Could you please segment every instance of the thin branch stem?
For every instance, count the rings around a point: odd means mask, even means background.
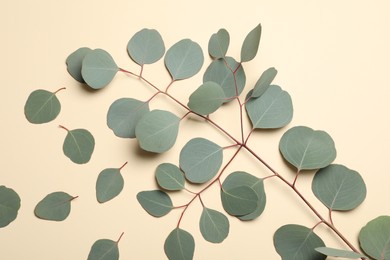
[[[120,236],[116,242],[118,244],[123,236],[124,234],[124,232],[122,232]]]
[[[173,78],[172,80],[166,88],[165,91],[167,94],[168,90],[175,81]]]
[[[300,172],[300,170],[298,169],[295,176],[294,180],[292,184],[293,187],[295,187],[295,185],[299,176]]]
[[[332,226],[334,226],[334,225],[332,217],[332,212],[333,212],[330,208],[329,211],[329,220]]]
[[[186,117],[192,112],[190,111],[189,110],[186,114],[181,117],[180,121],[184,119]]]
[[[58,93],[59,91],[67,89],[65,88],[67,87],[63,87],[57,90],[53,93],[54,95]]]
[[[120,172],[128,163],[129,162],[125,162],[119,169]]]
[[[139,76],[141,79],[143,71],[144,67],[144,63],[143,65],[142,63]]]
[[[321,221],[323,220],[320,221],[314,225],[311,229],[312,231],[319,225],[325,222]]]
[[[59,125],[59,127],[67,131],[67,132],[71,131],[69,129],[61,125]]]

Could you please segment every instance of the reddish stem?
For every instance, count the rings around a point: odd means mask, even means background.
[[[139,77],[141,78],[142,76],[144,66],[142,63]]]
[[[184,115],[183,115],[181,119],[180,120],[180,121],[184,119],[186,117],[192,112],[190,111],[189,111]]]
[[[61,125],[59,125],[59,127],[67,131],[67,132],[71,131],[65,127]]]
[[[128,163],[129,162],[125,162],[119,169],[120,172]]]
[[[76,197],[72,197],[69,201],[73,201],[73,200],[78,198],[80,196],[74,196]]]
[[[293,187],[295,187],[295,185],[299,176],[300,172],[300,171],[298,168],[296,175],[292,184]]]
[[[124,232],[122,232],[120,236],[116,242],[118,244],[123,236],[124,234]]]
[[[63,87],[59,89],[54,92],[53,94],[57,94],[59,91],[67,89],[65,88],[67,87]]]
[[[168,90],[175,81],[173,78],[172,80],[168,85],[166,88],[165,92],[166,92],[167,94]]]

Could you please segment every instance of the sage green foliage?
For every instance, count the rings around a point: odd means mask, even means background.
[[[261,34],[262,28],[261,29],[261,24],[257,26],[251,31],[249,33],[246,37],[242,45],[241,52],[241,62],[246,62],[252,60],[256,55],[257,54],[260,41]]]
[[[204,207],[201,216],[199,224],[201,233],[204,239],[212,243],[220,243],[228,236],[229,230],[229,222],[226,216],[220,212],[215,210]]]
[[[101,171],[97,179],[96,186],[96,194],[97,200],[101,203],[107,202],[108,201],[114,198],[118,195],[119,195],[123,188],[124,184],[124,180],[121,174],[120,169],[116,168],[108,168]]]
[[[21,201],[19,195],[12,189],[2,185],[1,187],[0,185],[0,228],[4,227],[8,225],[16,219],[19,210],[21,205]]]
[[[361,247],[367,255],[374,259],[383,260],[390,259],[390,216],[380,216],[368,222],[361,230],[359,234],[359,241]]]
[[[193,259],[194,252],[195,248],[195,243],[193,238],[191,234],[184,230],[179,228],[175,228],[168,236],[165,241],[164,246],[164,250],[167,257],[171,260],[189,260]]]
[[[218,59],[224,58],[227,52],[229,45],[230,41],[230,37],[228,31],[225,29],[220,29],[218,32],[213,34],[210,39],[208,45],[208,51],[211,57]]]
[[[119,258],[119,252],[118,243],[114,241],[107,239],[100,239],[96,241],[95,241],[90,250],[87,260],[118,260]]]
[[[224,102],[226,98],[224,92],[221,87],[217,83],[209,81],[202,84],[198,89],[193,92],[189,98],[188,107],[196,113],[203,115],[207,115],[212,113],[216,111]]]
[[[146,211],[151,215],[157,217],[159,217],[163,216],[167,214],[171,211],[173,207],[172,202],[168,194],[163,191],[159,190],[152,190],[150,191],[143,191],[138,193],[137,195],[137,199],[138,201],[145,210]]]
[[[337,257],[341,257],[349,259],[358,259],[366,256],[356,253],[356,252],[338,249],[326,247],[319,247],[314,249],[317,251],[327,256]]]
[[[63,151],[66,156],[73,162],[79,164],[83,164],[88,163],[90,159],[94,150],[95,142],[94,138],[88,130],[84,129],[76,129],[68,131],[63,144]]]
[[[156,172],[156,179],[159,186],[164,189],[172,191],[176,191],[184,189],[185,185],[185,179],[183,174],[181,170],[175,165],[168,163],[162,163],[157,167]]]
[[[82,67],[82,63],[84,58],[91,50],[90,48],[86,47],[81,47],[69,55],[66,60],[67,69],[70,75],[77,81],[81,83],[85,83],[81,73]]]
[[[32,92],[29,96],[27,100],[24,108],[24,112],[27,119],[30,123],[39,124],[50,122],[56,118],[60,112],[61,108],[61,105],[55,93],[50,92],[45,90],[40,89]]]
[[[54,192],[49,194],[42,199],[36,206],[34,212],[37,217],[46,220],[58,221],[62,221],[66,219],[70,213],[71,209],[71,202],[74,198],[67,193],[59,191],[61,192]]]
[[[366,186],[361,176],[355,171],[349,169],[342,165],[332,164],[318,171],[315,175],[312,184],[312,190],[316,197],[326,206],[331,210],[345,211],[354,209],[362,203],[366,196]]]
[[[270,86],[277,74],[277,70],[274,68],[272,67],[263,72],[258,81],[256,83],[251,96],[252,97],[256,98],[259,97],[266,92],[266,91]]]
[[[221,193],[221,199],[224,210],[231,215],[236,216],[243,216],[251,213],[255,211],[257,206],[258,200],[259,200],[254,190],[248,186],[240,186],[229,189],[225,189],[223,184],[222,186]]]
[[[324,242],[310,229],[306,227],[299,225],[290,224],[281,227],[275,232],[274,237],[274,245],[276,250],[283,260],[322,260],[326,259],[326,256],[316,251],[315,248],[321,247],[325,246]]]

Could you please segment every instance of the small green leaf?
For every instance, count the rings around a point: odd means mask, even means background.
[[[326,247],[319,247],[314,249],[317,251],[327,256],[336,257],[341,257],[349,259],[357,259],[365,257],[364,255],[351,251],[338,249]]]
[[[96,192],[97,200],[101,203],[107,202],[108,201],[119,195],[123,188],[124,184],[124,180],[120,172],[120,168],[108,168],[106,169],[105,169],[99,174],[96,185]]]
[[[362,203],[366,196],[366,187],[362,178],[358,172],[349,169],[342,165],[333,164],[319,170],[315,175],[312,184],[312,190],[316,197],[326,206],[331,210],[345,211],[354,209]]]
[[[252,98],[247,101],[245,107],[251,121],[254,129],[272,129],[284,127],[286,125],[291,122],[293,114],[293,107],[291,98],[289,94],[278,86],[272,84],[260,97],[256,98]]]
[[[256,55],[257,54],[260,41],[261,33],[261,24],[257,26],[251,31],[249,33],[246,37],[243,43],[241,50],[241,62],[246,62],[252,60]]]
[[[229,230],[229,222],[227,217],[223,214],[215,210],[204,207],[202,213],[199,224],[201,233],[204,239],[212,243],[220,243],[228,236]]]
[[[222,164],[223,156],[222,147],[206,139],[202,138],[194,138],[189,141],[181,150],[179,160],[181,168],[184,172],[186,179],[194,183],[204,183],[212,179],[216,175],[220,168]]]
[[[92,155],[94,149],[95,143],[94,138],[90,132],[84,129],[79,129],[69,130],[63,127],[68,132],[63,144],[63,151],[66,156],[73,162],[79,164],[83,164],[87,163],[90,159]]]
[[[335,145],[331,137],[326,132],[317,130],[317,131],[305,126],[298,126],[292,128],[285,132],[280,141],[279,148],[283,156],[287,161],[298,169],[298,171],[303,170],[309,170],[322,168],[328,166],[336,157],[336,152]]]
[[[34,212],[37,217],[46,220],[58,221],[62,221],[66,219],[70,213],[71,207],[71,201],[76,198],[71,196],[64,192],[54,192],[49,194],[36,205]]]
[[[158,166],[156,170],[156,176],[157,182],[160,187],[164,189],[173,191],[182,190],[185,186],[185,179],[183,174],[179,168],[175,165],[168,163],[163,163]]]
[[[228,31],[225,29],[220,29],[218,32],[213,34],[210,39],[208,45],[208,51],[211,57],[218,59],[225,57],[226,54],[229,46],[230,41],[230,37]]]
[[[20,203],[21,201],[19,195],[12,189],[5,186],[0,186],[0,228],[4,227],[8,225],[16,219],[21,204]]]
[[[375,259],[382,260],[390,259],[390,216],[380,216],[368,222],[361,230],[359,234],[359,241],[361,247],[367,255]]]
[[[222,186],[221,193],[221,199],[223,207],[228,214],[235,216],[241,216],[249,214],[255,211],[257,206],[258,200],[257,195],[253,189],[247,186],[240,186],[230,189],[225,190]]]
[[[104,50],[100,49],[96,49],[87,53],[84,58],[82,63],[82,67],[81,74],[82,72],[82,77],[89,86],[94,89],[100,89],[104,87],[110,83],[116,74],[119,70],[119,68],[109,53]]]
[[[135,129],[138,122],[145,114],[149,112],[149,103],[138,100],[131,98],[121,98],[112,103],[109,109],[107,116],[107,124],[109,128],[113,130],[114,134],[119,137],[126,138],[135,138]]]
[[[168,70],[171,75],[173,80],[180,80],[192,77],[199,72],[203,64],[204,60],[203,52],[199,44],[188,39],[183,39],[172,46],[167,52],[165,56],[165,64]]]
[[[164,244],[164,250],[167,257],[171,260],[192,260],[194,255],[195,245],[194,239],[190,233],[184,230],[179,228],[175,228],[168,236]]]
[[[91,50],[91,49],[87,47],[83,47],[78,49],[69,55],[66,60],[67,69],[70,75],[77,81],[81,83],[85,83],[81,73],[82,67],[82,63],[84,58]]]
[[[165,215],[169,213],[172,209],[173,207],[172,202],[168,194],[162,191],[158,190],[153,190],[149,191],[143,191],[138,193],[137,195],[137,199],[138,201],[145,210],[151,215],[156,217],[160,217]]]
[[[177,116],[170,112],[161,110],[154,110],[150,112],[145,114],[139,121],[137,125],[135,130],[135,134],[141,148],[146,151],[157,153],[162,153],[168,150],[175,144],[178,133],[179,126],[180,120]]]
[[[207,115],[212,113],[216,111],[224,102],[226,98],[223,90],[217,83],[209,81],[204,83],[196,90],[190,95],[189,100],[188,107],[193,111],[199,114],[203,115]]]
[[[107,239],[100,239],[96,241],[95,241],[90,250],[87,260],[118,260],[119,258],[119,253],[118,242]]]
[[[270,85],[276,76],[277,74],[277,70],[274,68],[272,67],[263,72],[256,84],[254,88],[251,96],[254,98],[260,97],[260,96],[266,92],[266,91],[270,86]]]
[[[324,247],[325,245],[321,238],[316,235],[313,230],[303,226],[290,224],[281,227],[275,232],[274,237],[274,245],[276,250],[283,260],[322,260],[326,259],[326,256],[316,251],[315,248]]]
[[[51,92],[44,90],[40,89],[32,92],[29,96],[27,100],[24,108],[24,112],[27,119],[30,123],[39,124],[50,122],[56,118],[60,112],[61,108],[61,104],[56,96],[56,92]]]
[[[246,82],[246,78],[244,70],[242,66],[236,61],[230,57],[225,57],[225,59],[221,59],[215,60],[209,65],[204,74],[203,79],[203,83],[210,81],[217,83],[221,86],[225,94],[226,98],[225,102],[229,102],[234,97],[241,94],[244,88]],[[235,79],[234,77],[233,71],[237,69]]]
[[[151,64],[159,60],[163,56],[165,52],[165,48],[163,40],[161,36],[157,30],[151,29],[147,29],[145,28],[138,32],[132,37],[128,43],[127,48],[129,56],[138,64],[142,66],[142,65],[147,64]]]

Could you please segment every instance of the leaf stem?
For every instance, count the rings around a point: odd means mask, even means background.
[[[168,85],[165,90],[165,94],[166,92],[167,94],[168,90],[175,81],[173,78],[172,80]]]
[[[76,197],[72,197],[69,201],[73,201],[73,200],[78,198],[80,196],[74,196]]]
[[[124,234],[124,232],[122,232],[120,236],[116,242],[118,244],[123,236]]]
[[[300,172],[299,168],[296,173],[296,175],[292,184],[293,187],[295,187],[295,185],[300,173]]]
[[[67,89],[65,88],[67,87],[63,87],[57,90],[53,93],[54,95],[58,93],[59,91]]]
[[[127,160],[119,169],[120,172],[128,163]]]
[[[186,117],[192,112],[190,111],[189,110],[186,114],[181,117],[180,121],[184,119]]]
[[[69,129],[61,125],[59,125],[59,127],[67,131],[67,132],[71,131]]]
[[[332,226],[333,225],[334,226],[333,220],[332,217],[332,212],[333,212],[330,208],[329,210],[329,220]]]
[[[142,63],[139,76],[141,79],[143,71],[144,67],[144,63],[143,65]]]
[[[314,225],[311,229],[312,231],[318,226],[323,223],[324,223],[322,220],[320,221]]]

